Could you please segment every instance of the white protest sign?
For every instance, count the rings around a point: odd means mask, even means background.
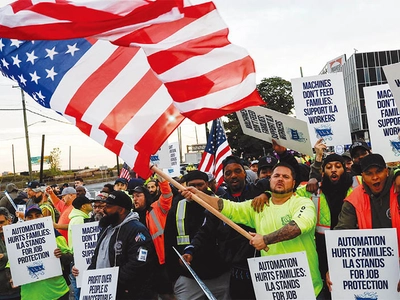
[[[117,288],[118,276],[119,267],[111,267],[113,268],[108,268],[89,270],[84,270],[82,277],[82,285],[79,299],[82,300],[103,299],[112,300],[116,299],[116,292]]]
[[[370,136],[371,144],[373,151],[380,154],[384,157],[386,162],[394,162],[400,160],[400,141],[399,137],[400,129],[400,114],[388,84],[364,87],[365,102],[367,113]]]
[[[55,234],[51,217],[50,216],[29,221],[21,222],[3,227],[3,229],[13,283],[16,286],[38,281],[60,275],[62,275],[60,260],[54,256],[54,251],[57,247],[56,243]]]
[[[180,160],[179,143],[177,142],[173,142],[168,144],[169,157],[170,167],[166,168],[163,169],[163,171],[172,177],[176,176],[180,176]]]
[[[308,263],[306,252],[297,252],[279,255],[264,256],[255,258],[249,258],[248,262],[251,274],[253,285],[257,299],[289,300],[290,299],[315,299],[315,295]]]
[[[391,90],[393,94],[395,100],[397,104],[397,107],[400,107],[400,63],[396,63],[396,64],[387,65],[382,67]]]
[[[99,222],[91,222],[87,223],[74,225],[71,227],[72,233],[72,241],[74,256],[74,263],[78,270],[86,270],[89,265],[90,265],[93,254],[97,244],[98,233],[100,232],[100,228],[98,225]],[[81,287],[82,280],[82,276],[80,275],[76,277],[77,281],[77,286]]]
[[[318,76],[297,78],[291,80],[296,113],[296,117],[307,122],[312,145],[314,145],[319,138],[323,138],[328,146],[344,145],[352,143],[348,117],[344,85],[342,73],[330,73]]]
[[[328,261],[330,278],[332,282],[332,299],[399,299],[400,297],[397,291],[397,285],[399,278],[399,268],[397,238],[396,229],[391,228],[387,229],[351,230],[329,230],[325,232]]]
[[[155,154],[151,155],[150,160],[151,164],[156,165],[160,168],[166,168],[170,167],[169,150],[168,145],[168,141],[166,141]]]
[[[242,129],[245,134],[270,142],[274,139],[281,145],[305,154],[313,155],[312,147],[309,136],[307,124],[303,121],[263,107],[250,107],[237,112],[237,115]]]

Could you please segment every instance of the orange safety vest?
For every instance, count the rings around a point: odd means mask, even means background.
[[[356,211],[358,226],[361,229],[372,229],[372,217],[370,201],[370,197],[365,191],[364,187],[361,185],[354,190],[345,200],[352,204]],[[390,190],[390,212],[392,224],[392,228],[397,228],[398,245],[400,250],[400,220],[399,207],[397,198],[398,194],[394,192],[394,186],[392,186]]]
[[[155,248],[160,264],[164,264],[165,262],[164,234],[164,230],[168,213],[171,207],[173,195],[170,187],[168,181],[160,182],[160,189],[162,193],[158,200],[151,204],[152,210],[146,212],[146,224],[152,237]]]

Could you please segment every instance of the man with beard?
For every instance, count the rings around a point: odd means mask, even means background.
[[[49,216],[51,216],[52,220],[55,225],[56,221],[56,217],[55,211],[53,206],[49,200],[46,191],[51,190],[51,187],[39,186],[35,187],[37,188],[31,188],[31,190],[29,194],[30,195],[30,199],[27,204],[27,208],[28,207],[35,204],[39,205],[40,208],[44,217]]]
[[[315,295],[319,297],[322,287],[322,282],[318,267],[318,256],[316,251],[314,235],[316,223],[316,212],[313,203],[307,198],[296,195],[294,191],[296,185],[295,178],[296,174],[294,170],[290,165],[281,162],[274,167],[270,182],[271,197],[269,206],[265,207],[261,213],[256,212],[252,206],[251,201],[247,201],[236,203],[232,201],[210,196],[192,187],[187,187],[181,194],[186,198],[191,199],[193,193],[220,211],[224,215],[236,223],[243,224],[256,229],[258,233],[250,230],[251,239],[250,244],[264,256],[281,254],[305,251],[310,269]]]
[[[308,192],[306,186],[297,189],[296,193],[297,195],[309,198],[313,201],[317,210],[317,222],[315,236],[319,262],[319,267],[322,279],[325,275],[328,270],[325,236],[325,230],[331,230],[338,224],[338,217],[342,207],[344,199],[353,191],[353,182],[351,174],[345,171],[345,163],[343,157],[337,154],[330,154],[323,160],[322,167],[322,180],[316,194]],[[329,294],[324,295],[328,298]],[[327,292],[326,288],[323,292]]]
[[[152,179],[147,182],[146,187],[151,195],[152,201],[153,202],[158,200],[161,194],[158,181],[156,179]]]
[[[394,174],[390,174],[383,157],[378,154],[370,154],[361,159],[360,164],[363,183],[354,190],[345,200],[342,207],[335,230],[340,229],[364,229],[387,228],[397,228],[397,240],[400,244],[400,217],[398,193],[395,188],[400,184],[400,179],[398,169]],[[331,289],[332,284],[328,274],[327,279],[328,287]],[[396,290],[400,292],[400,281]]]
[[[179,299],[185,300],[190,299],[194,300],[199,299],[204,299],[204,293],[187,269],[180,265],[180,260],[172,247],[176,248],[179,252],[185,256],[187,261],[190,261],[191,266],[196,273],[217,299],[229,299],[229,269],[218,252],[218,245],[216,240],[208,244],[204,244],[200,252],[183,254],[186,247],[190,247],[190,242],[193,238],[203,223],[205,218],[205,208],[196,202],[180,197],[179,201],[174,202],[168,214],[164,232],[165,238],[165,247],[166,265],[169,277],[171,281],[176,282],[174,286],[175,296]],[[208,182],[209,178],[207,174],[198,170],[193,170],[182,177],[181,183],[185,182],[187,186],[192,186],[209,195],[214,195],[208,187]]]
[[[105,201],[104,216],[99,222],[102,231],[100,232],[97,244],[89,269],[98,269],[119,266],[119,272],[116,299],[126,300],[139,299],[155,299],[155,294],[153,286],[154,277],[154,264],[157,259],[152,239],[149,232],[145,226],[139,222],[137,213],[131,212],[132,206],[132,200],[124,191],[113,191]],[[79,275],[79,270],[73,267],[71,273],[75,276]]]

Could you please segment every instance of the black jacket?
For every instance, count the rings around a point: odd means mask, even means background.
[[[248,239],[246,238],[206,210],[206,218],[204,223],[191,242],[191,247],[186,248],[185,253],[191,253],[195,260],[197,253],[201,252],[204,246],[214,242],[216,240],[218,244],[219,254],[223,258],[225,263],[231,266],[248,269],[247,258],[261,255],[258,250],[257,252],[254,247],[250,245]],[[241,202],[252,199],[264,192],[269,188],[269,180],[265,179],[257,181],[257,184],[251,184],[247,183],[239,197],[234,197],[228,188],[225,198],[235,202]],[[241,224],[237,224],[246,231],[256,232],[255,229]]]
[[[136,213],[130,213],[121,224],[115,227],[115,230],[111,237],[109,245],[109,262],[111,267],[119,266],[119,274],[117,288],[117,299],[152,299],[154,296],[154,278],[155,264],[157,257],[152,240],[147,228],[139,222],[138,217]],[[113,229],[109,226],[100,232],[97,244],[89,269],[95,269],[99,250],[107,231]],[[139,253],[141,249],[147,250],[147,257],[146,261],[142,261],[138,260]]]
[[[165,244],[166,265],[169,277],[173,281],[177,279],[181,275],[192,278],[192,276],[186,268],[180,265],[178,256],[175,252],[172,247],[176,248],[180,254],[183,254],[185,248],[189,244],[182,244],[178,245],[177,239],[178,233],[176,212],[177,214],[178,202],[181,205],[185,205],[185,212],[184,223],[185,235],[189,235],[189,240],[192,240],[203,223],[205,218],[205,208],[194,201],[189,202],[181,197],[180,201],[176,201],[169,211],[164,232]],[[195,259],[191,262],[191,266],[198,276],[202,279],[213,279],[228,271],[228,267],[219,254],[218,249],[217,240],[215,239],[204,245],[197,253]]]

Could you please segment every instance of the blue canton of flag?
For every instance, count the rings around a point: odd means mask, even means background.
[[[13,80],[38,103],[46,108],[50,108],[50,101],[53,94],[65,73],[69,71],[92,45],[85,39],[80,39],[56,41],[23,41],[12,39],[0,39],[0,40],[0,67],[3,74]]]
[[[226,135],[221,123],[220,118],[213,121],[212,126],[205,150],[198,168],[200,171],[212,173],[216,181],[218,187],[223,181],[223,176],[222,163],[223,159],[232,154],[231,149],[227,141]]]

